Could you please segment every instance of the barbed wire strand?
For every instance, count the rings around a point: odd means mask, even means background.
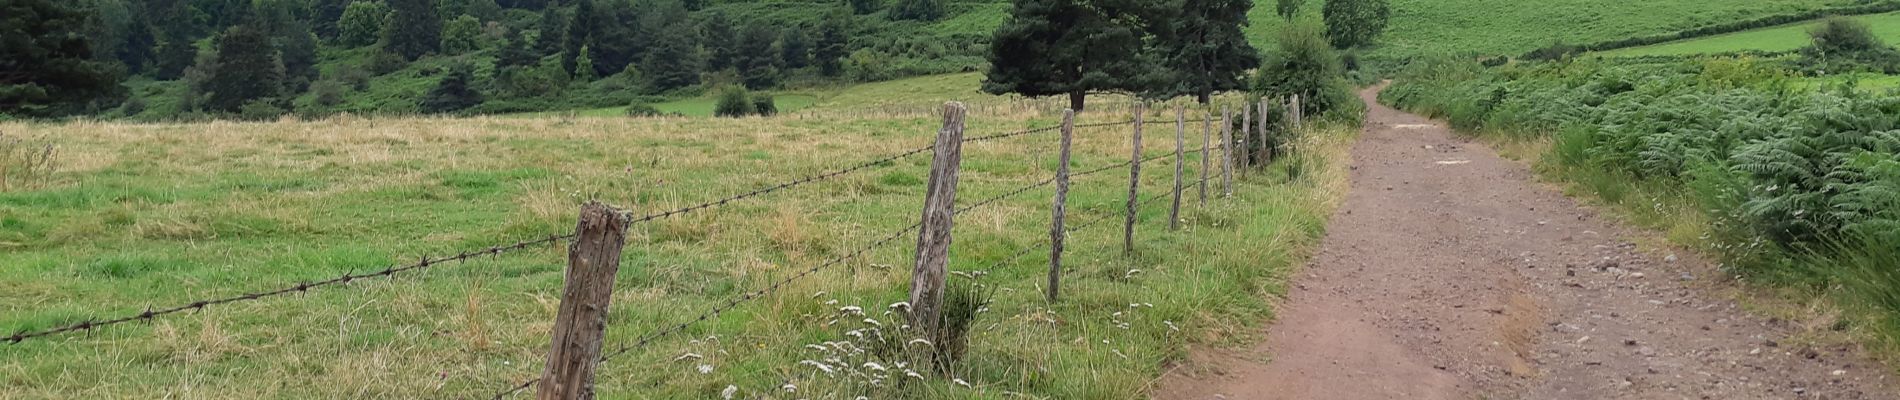
[[[414,263],[389,266],[379,271],[364,273],[349,272],[335,278],[313,282],[300,282],[295,285],[278,289],[212,299],[194,301],[186,304],[162,309],[147,309],[140,313],[102,320],[92,319],[61,327],[31,332],[22,332],[0,339],[5,342],[16,344],[26,340],[80,331],[90,331],[97,328],[136,321],[149,321],[162,316],[194,310],[201,310],[210,306],[286,295],[292,293],[304,293],[309,290],[334,285],[347,284],[361,279],[393,276],[398,273],[428,268],[448,262],[464,262],[472,258],[482,256],[498,256],[504,253],[573,238],[575,233],[560,235],[551,235],[545,238],[529,241],[519,241],[512,245],[494,246],[474,251],[464,251],[454,256],[434,259],[426,256]]]

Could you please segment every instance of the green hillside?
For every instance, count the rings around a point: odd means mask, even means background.
[[[1709,54],[1749,51],[1781,52],[1794,50],[1810,44],[1808,31],[1814,28],[1819,21],[1806,22],[1661,44],[1608,51],[1600,53],[1609,56],[1637,56]],[[1867,23],[1878,36],[1889,43],[1900,42],[1900,12],[1854,17]]]

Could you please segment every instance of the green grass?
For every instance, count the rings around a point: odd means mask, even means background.
[[[1819,21],[1806,22],[1653,45],[1614,50],[1600,53],[1606,56],[1641,56],[1710,54],[1746,51],[1758,51],[1775,52],[1795,50],[1810,44],[1808,33]],[[1888,43],[1900,43],[1900,12],[1853,17],[1868,24],[1875,34]]]
[[[929,143],[938,126],[936,117],[846,114],[839,104],[793,118],[339,118],[304,122],[176,124],[0,124],[0,131],[54,141],[61,147],[61,173],[44,189],[0,194],[0,333],[29,330],[309,281],[565,231],[583,201],[594,197],[640,214],[722,197]],[[1302,181],[1287,182],[1279,167],[1244,177],[1233,198],[1185,203],[1183,230],[1167,232],[1161,205],[1142,209],[1137,256],[1122,258],[1113,221],[1072,235],[1062,303],[1040,301],[1046,261],[1034,256],[1003,263],[982,281],[1001,287],[989,311],[979,315],[968,359],[950,376],[919,381],[900,390],[872,389],[798,364],[820,356],[802,346],[840,339],[865,324],[838,314],[839,306],[860,305],[874,316],[905,296],[911,252],[907,239],[834,267],[602,366],[598,389],[605,398],[705,399],[734,384],[744,398],[782,396],[786,382],[812,398],[997,398],[1007,392],[1062,399],[1141,399],[1148,383],[1192,343],[1245,339],[1271,311],[1266,299],[1318,238],[1328,209],[1340,199],[1349,129],[1316,135]],[[562,280],[563,249],[545,247],[299,295],[214,306],[205,311],[0,347],[0,398],[481,398],[539,372]],[[838,178],[631,229],[609,322],[607,346],[618,346],[803,270],[915,221],[929,160],[921,155]],[[1045,188],[958,217],[951,269],[972,271],[1047,238],[1048,192]],[[966,204],[1050,175],[1053,135],[965,146],[958,203]],[[1128,176],[1107,173],[1078,179],[1071,196],[1071,221],[1117,216]],[[1127,127],[1086,129],[1075,136],[1078,169],[1125,160]],[[970,136],[1055,123],[1052,113],[1029,110],[972,115]],[[911,98],[969,89],[918,86],[919,92],[876,94],[853,87],[836,96]],[[1142,175],[1142,193],[1155,194],[1172,185],[1163,162]],[[1090,113],[1081,122],[1121,120],[1120,113]],[[1149,140],[1148,152],[1170,151],[1170,141]],[[975,104],[1012,101],[971,95]]]
[[[683,99],[651,104],[662,113],[673,113],[696,117],[713,117],[717,98],[703,97]],[[811,107],[819,100],[816,96],[808,94],[774,94],[773,98],[779,112],[786,113],[797,112]],[[518,114],[522,116],[537,117],[565,115],[596,117],[606,117],[625,116],[626,106],[569,111],[554,111]]]
[[[1531,2],[1502,2],[1491,0],[1393,0],[1390,27],[1368,54],[1373,56],[1404,57],[1450,52],[1474,52],[1486,54],[1516,55],[1561,41],[1574,44],[1674,32],[1705,25],[1854,3],[1850,0],[1766,0],[1744,1],[1658,0],[1646,1],[1554,0]],[[1258,2],[1250,15],[1249,39],[1257,46],[1270,42],[1281,20],[1273,13],[1273,1]],[[1305,12],[1316,18],[1320,12],[1321,1],[1308,1]]]

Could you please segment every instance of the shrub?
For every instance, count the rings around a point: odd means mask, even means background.
[[[1297,94],[1302,100],[1302,105],[1308,115],[1318,116],[1340,110],[1352,110],[1358,101],[1353,95],[1349,84],[1343,80],[1341,58],[1328,44],[1320,27],[1311,20],[1294,22],[1285,26],[1279,34],[1278,49],[1266,57],[1262,66],[1256,73],[1252,91],[1256,96],[1273,99],[1282,99]]]
[[[133,95],[123,102],[118,112],[122,116],[130,117],[144,112],[148,106],[144,99]]]
[[[1884,73],[1900,73],[1900,52],[1882,42],[1865,23],[1851,18],[1834,17],[1827,20],[1810,32],[1812,44],[1800,51],[1804,57],[1801,63],[1805,71],[1816,74],[1833,74],[1858,71],[1868,71]]]
[[[1326,27],[1326,37],[1335,48],[1345,49],[1370,45],[1385,29],[1389,20],[1390,8],[1387,0],[1327,0],[1322,9],[1322,13]]]
[[[403,69],[408,65],[409,61],[400,55],[385,51],[374,51],[371,56],[368,67],[369,71],[374,75],[381,76]]]
[[[310,90],[316,104],[324,106],[334,106],[343,103],[346,90],[343,84],[334,80],[323,80],[312,85]]]
[[[245,103],[240,109],[237,116],[241,119],[249,121],[268,121],[277,119],[284,115],[287,111],[268,100],[256,100]]]
[[[730,85],[721,90],[715,107],[714,114],[720,117],[728,117],[735,118],[742,117],[755,113],[754,104],[750,102],[748,95],[744,87],[736,85]]]
[[[637,101],[626,107],[625,114],[630,117],[656,117],[664,114],[655,107],[645,102]]]
[[[773,116],[777,114],[778,110],[776,106],[774,97],[769,94],[760,94],[753,97],[753,110],[755,114],[762,116]]]

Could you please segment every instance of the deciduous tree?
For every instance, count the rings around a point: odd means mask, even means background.
[[[385,50],[402,56],[408,60],[414,60],[426,55],[440,50],[443,21],[437,15],[437,9],[430,0],[388,0],[390,8],[389,22],[383,29]]]
[[[1326,0],[1322,12],[1326,27],[1326,36],[1334,48],[1345,49],[1369,45],[1386,29],[1390,12],[1388,0]]]

